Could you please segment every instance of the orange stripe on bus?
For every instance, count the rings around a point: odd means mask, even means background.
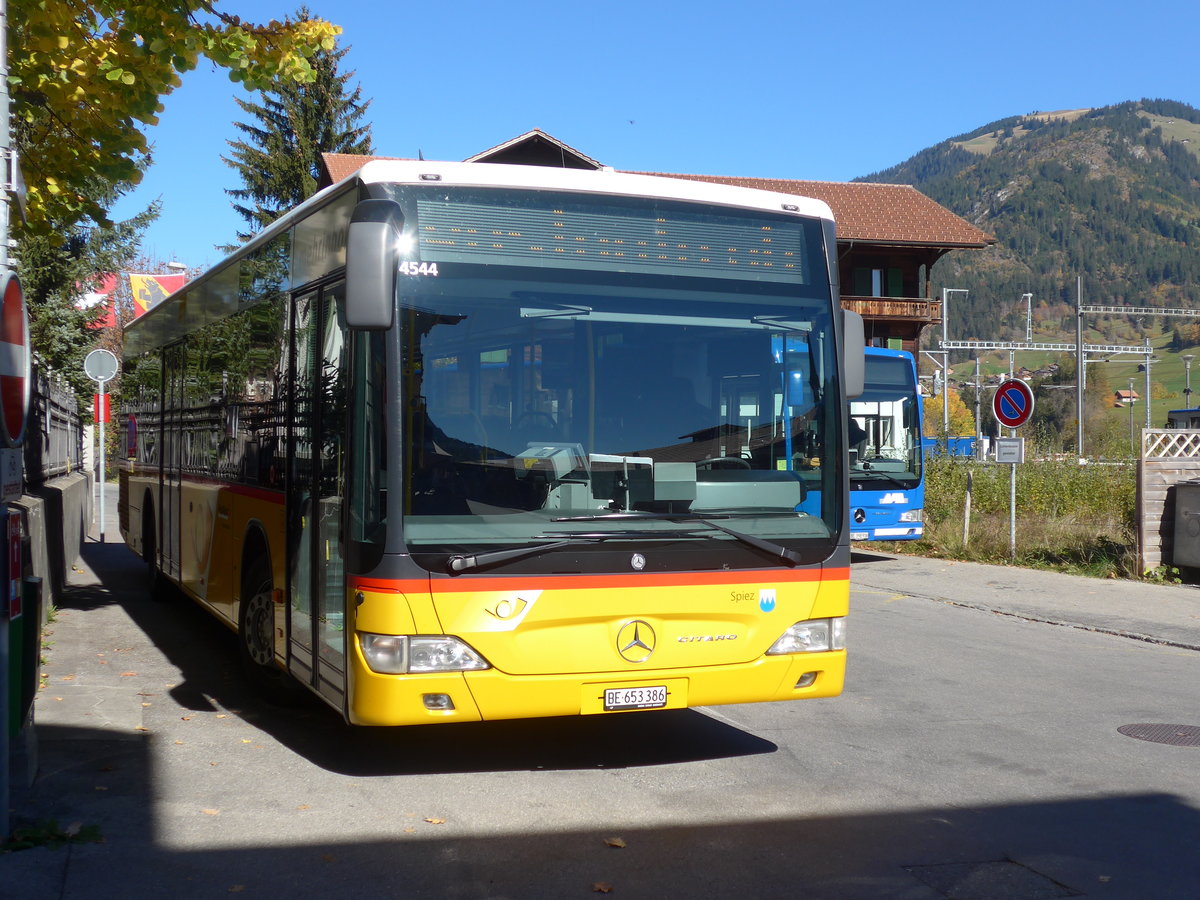
[[[455,578],[385,580],[352,576],[350,580],[356,589],[399,591],[403,593],[420,593],[431,589],[436,593],[501,591],[528,589],[532,586],[545,590],[666,587],[772,583],[833,582],[849,580],[849,568],[808,568],[794,571],[776,569],[701,573],[658,573],[646,575],[613,574],[609,575],[547,576],[538,575]]]

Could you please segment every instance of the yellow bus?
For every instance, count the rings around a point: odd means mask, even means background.
[[[839,309],[833,218],[824,203],[795,196],[618,172],[379,159],[291,211],[232,256],[126,327],[122,395],[127,460],[120,478],[120,525],[127,544],[145,560],[150,586],[168,580],[235,630],[247,669],[268,689],[299,682],[358,725],[396,725],[633,711],[837,695],[844,685],[848,568],[846,400],[862,389],[862,319]]]

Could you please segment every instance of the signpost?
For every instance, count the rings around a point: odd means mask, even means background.
[[[96,409],[98,413],[107,411],[108,398],[105,391],[105,384],[116,375],[119,368],[117,358],[112,352],[105,349],[95,349],[89,353],[84,362],[85,373],[98,383],[99,391]],[[99,535],[101,544],[105,541],[104,527],[105,523],[105,424],[108,416],[101,414],[97,416],[99,429],[98,480],[99,498],[98,502],[99,518]]]
[[[30,395],[31,363],[27,309],[20,280],[14,272],[5,270],[0,275],[0,449],[0,466],[2,470],[3,534],[9,536],[15,523],[18,543],[20,531],[20,511],[7,507],[7,501],[19,498],[23,491],[23,446]],[[25,622],[14,623],[10,620],[21,617],[20,593],[21,559],[19,551],[14,555],[7,552],[4,566],[6,582],[0,592],[0,827],[0,840],[9,835],[9,801],[10,739],[21,731],[21,723],[13,724],[9,701],[13,685],[21,683],[21,659],[11,647],[14,635],[20,637]],[[7,266],[7,219],[0,234],[3,244],[2,265]],[[14,580],[18,589],[14,592],[8,587]],[[5,64],[0,51],[0,69]]]
[[[31,362],[27,310],[20,281],[15,273],[8,273],[0,279],[0,426],[0,435],[8,448],[21,447],[25,431],[30,392],[30,370]]]
[[[1020,379],[1008,379],[1000,384],[993,397],[992,406],[995,417],[1001,425],[1014,429],[1026,423],[1034,410],[1034,399],[1030,386]],[[1010,463],[1010,559],[1016,559],[1016,471],[1017,465],[1024,462],[1024,438],[1009,437],[997,439],[997,463]]]
[[[993,411],[996,418],[1001,425],[1011,428],[1019,427],[1027,421],[1033,412],[1034,400],[1030,387],[1021,379],[1010,379],[1001,383],[993,397]]]

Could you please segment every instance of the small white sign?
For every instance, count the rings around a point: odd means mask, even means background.
[[[7,448],[0,450],[0,499],[6,502],[18,499],[23,495],[23,450]]]
[[[996,446],[996,463],[1020,464],[1024,463],[1024,438],[998,437],[995,442]]]

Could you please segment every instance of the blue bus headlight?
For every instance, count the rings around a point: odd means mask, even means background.
[[[794,624],[778,638],[767,652],[767,655],[781,655],[811,652],[824,652],[832,650],[844,650],[846,645],[845,617],[805,620]]]
[[[452,636],[407,636],[385,635],[359,632],[359,640],[364,658],[372,671],[383,674],[429,673],[477,670],[491,668],[485,659],[464,642]]]
[[[898,519],[899,522],[914,522],[918,523],[923,522],[923,509],[912,509],[900,512]]]

